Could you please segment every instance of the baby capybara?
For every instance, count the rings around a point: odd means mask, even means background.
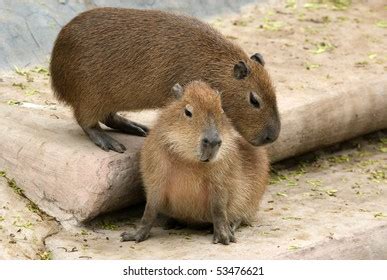
[[[257,146],[274,141],[279,134],[280,122],[277,109],[275,91],[260,54],[255,54],[250,57],[238,46],[227,39],[210,26],[194,18],[155,10],[144,10],[113,8],[99,8],[82,13],[69,22],[60,32],[54,44],[50,65],[53,89],[58,99],[68,104],[73,108],[76,120],[93,142],[105,150],[124,151],[125,147],[100,129],[99,122],[126,133],[145,136],[149,130],[144,126],[128,120],[117,114],[117,111],[150,109],[164,107],[170,100],[170,88],[176,83],[185,84],[193,80],[203,80],[221,92],[224,111],[238,132],[250,143]]]
[[[141,153],[141,169],[147,201],[140,227],[135,234],[122,233],[122,241],[143,241],[148,237],[152,226],[158,214],[163,214],[184,223],[193,224],[212,223],[214,231],[213,242],[227,244],[235,242],[234,231],[241,224],[250,224],[256,215],[260,200],[267,184],[269,165],[265,147],[255,147],[251,145],[235,130],[222,110],[220,95],[207,84],[199,81],[195,81],[188,84],[184,89],[177,85],[173,87],[179,99],[173,102],[162,111],[154,128],[145,140]]]

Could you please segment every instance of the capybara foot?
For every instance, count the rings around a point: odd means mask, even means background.
[[[121,242],[131,241],[135,241],[137,243],[141,242],[145,240],[149,237],[149,231],[147,231],[140,229],[134,234],[132,234],[125,232],[124,231],[121,235]]]
[[[104,122],[105,125],[109,127],[120,131],[127,134],[146,137],[149,131],[148,127],[138,123],[130,121],[123,117],[115,113],[111,113],[106,119]]]
[[[234,234],[236,230],[240,227],[242,223],[242,219],[240,219],[231,223],[230,224],[231,232]]]
[[[83,128],[86,133],[93,142],[102,149],[106,151],[112,150],[115,151],[119,153],[123,153],[126,149],[126,147],[111,137],[105,132],[103,131],[99,128]]]
[[[234,235],[231,229],[228,225],[225,225],[225,226],[217,228],[214,228],[213,243],[215,244],[220,243],[225,245],[229,245],[231,241],[232,242],[236,242],[235,236]]]
[[[134,241],[135,241],[135,236],[134,234],[130,234],[126,232],[122,232],[124,233],[121,233],[120,238],[121,236],[121,242]]]

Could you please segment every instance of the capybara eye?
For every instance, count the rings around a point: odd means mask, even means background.
[[[261,106],[259,98],[255,92],[250,92],[249,96],[249,100],[252,105],[257,108],[260,108]]]
[[[192,116],[192,112],[186,108],[185,109],[185,114],[186,116],[191,118]]]
[[[192,117],[192,115],[193,107],[189,104],[188,103],[185,107],[184,111],[186,116],[190,118]]]

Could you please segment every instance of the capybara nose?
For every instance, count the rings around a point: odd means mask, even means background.
[[[272,126],[270,126],[266,128],[261,137],[261,143],[264,144],[268,144],[274,142],[278,137],[279,133],[279,129],[276,128]]]
[[[216,135],[212,137],[205,137],[202,139],[202,143],[203,147],[209,147],[213,148],[216,147],[220,147],[222,141],[218,135]]]
[[[208,162],[215,158],[218,152],[221,145],[222,141],[217,129],[214,127],[210,127],[210,128],[206,130],[202,137],[201,142],[201,151],[200,160],[203,162]]]

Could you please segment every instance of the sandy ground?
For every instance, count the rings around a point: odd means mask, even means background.
[[[187,230],[177,231],[164,231],[156,227],[151,240],[142,244],[118,243],[121,230],[130,230],[141,216],[141,209],[133,209],[101,218],[85,228],[72,228],[65,230],[48,216],[31,213],[28,200],[15,194],[5,179],[0,177],[0,258],[52,258],[67,259],[76,258],[242,258],[276,258],[287,257],[328,240],[340,240],[364,228],[373,229],[386,224],[387,209],[386,180],[386,134],[381,132],[366,138],[361,138],[336,147],[335,151],[320,151],[300,159],[301,163],[294,160],[275,165],[271,184],[263,202],[258,221],[252,228],[243,228],[237,233],[238,244],[227,247],[212,246],[208,232]],[[280,95],[292,95],[302,91],[310,94],[328,88],[344,90],[356,81],[375,81],[387,72],[387,37],[386,26],[387,11],[382,1],[356,1],[344,10],[338,10],[326,3],[304,7],[305,2],[300,1],[295,5],[288,1],[269,7],[247,6],[241,14],[214,19],[211,23],[231,40],[235,40],[249,53],[262,53]],[[15,73],[0,73],[0,102],[15,106],[29,107],[33,110],[51,110],[53,116],[60,118],[72,116],[70,110],[58,104],[52,95],[49,85],[49,77],[45,67],[38,67],[30,69],[15,69]]]

